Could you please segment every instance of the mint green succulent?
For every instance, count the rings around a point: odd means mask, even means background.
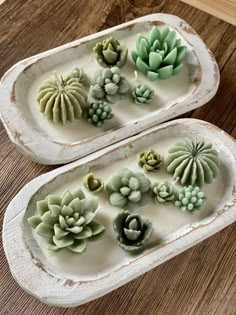
[[[109,199],[111,204],[118,207],[125,207],[129,209],[139,206],[144,205],[147,201],[148,192],[150,188],[151,184],[150,180],[142,173],[135,173],[130,170],[126,168],[123,168],[116,174],[112,176],[110,180],[106,186],[106,189],[109,194]]]
[[[156,152],[152,149],[149,149],[151,150],[141,152],[139,155],[139,159],[138,163],[140,167],[142,167],[145,172],[158,172],[163,162],[163,158],[160,154]]]
[[[132,57],[138,69],[147,76],[149,80],[154,81],[158,79],[167,79],[173,75],[177,75],[181,71],[183,67],[183,62],[187,52],[187,47],[182,45],[180,39],[176,39],[176,32],[170,30],[167,26],[160,31],[158,27],[154,26],[148,34],[147,38],[140,34],[137,35],[136,42],[136,51],[132,51]]]
[[[95,176],[96,175],[92,173],[88,173],[83,179],[83,183],[86,188],[91,192],[95,193],[99,193],[103,191],[104,189],[104,183],[102,179]]]
[[[125,45],[121,45],[119,41],[113,37],[109,37],[97,43],[93,50],[98,63],[102,66],[105,67],[112,67],[116,66],[120,68],[124,66],[127,60],[128,49],[127,49]]]
[[[96,79],[96,81],[91,90],[92,97],[96,99],[105,100],[110,103],[114,103],[118,101],[120,99],[127,97],[127,95],[130,89],[130,86],[128,82],[125,77],[121,75],[120,69],[117,67],[113,67],[109,69],[108,68],[104,69],[101,73]]]
[[[218,174],[219,170],[219,165],[218,152],[212,148],[212,144],[204,141],[203,139],[193,139],[187,138],[183,140],[178,142],[177,142],[175,146],[169,150],[169,155],[166,161],[167,171],[172,174],[174,179],[180,178],[181,184],[186,184],[197,185],[200,187],[202,187],[204,183],[210,184],[213,180]]]
[[[39,107],[40,112],[42,112],[47,119],[55,123],[62,123],[64,124],[69,121],[72,122],[76,119],[80,119],[85,108],[87,104],[87,94],[84,88],[83,84],[80,83],[80,79],[67,77],[68,78],[58,78],[55,72],[55,76],[45,81],[40,88],[37,100]]]
[[[103,101],[97,101],[90,104],[87,111],[88,122],[96,126],[97,127],[101,127],[104,123],[104,122],[113,118],[114,116],[113,112],[112,114],[112,109],[110,105],[107,102]]]
[[[113,222],[114,229],[117,234],[117,240],[120,247],[125,250],[129,252],[133,252],[141,249],[149,239],[153,231],[152,223],[148,220],[142,219],[139,214],[133,214],[128,211],[121,211],[116,217]]]
[[[136,104],[150,104],[152,100],[154,94],[154,90],[149,87],[148,85],[143,84],[140,84],[136,85],[132,92],[132,95]]]
[[[67,80],[74,78],[78,79],[81,84],[86,87],[88,87],[90,85],[90,81],[88,77],[82,68],[75,67],[66,77],[66,81]]]
[[[162,181],[164,182],[157,183],[157,182],[152,184],[152,195],[155,203],[157,204],[162,203],[166,203],[173,202],[175,199],[175,195],[176,193],[174,188],[172,184],[171,183],[167,181]]]
[[[177,196],[176,200],[175,205],[183,211],[188,211],[193,213],[194,212],[201,209],[203,205],[206,198],[205,199],[205,194],[202,192],[198,186],[194,187],[191,185],[187,186],[189,187],[185,187],[179,190]]]
[[[38,234],[47,240],[48,244],[48,250],[57,251],[61,249],[66,248],[75,253],[80,253],[84,252],[87,246],[87,241],[96,239],[103,235],[105,228],[102,224],[95,219],[96,214],[95,211],[98,206],[98,199],[94,197],[85,198],[85,195],[80,188],[72,193],[67,190],[61,197],[57,195],[49,195],[45,200],[37,201],[37,209],[39,214],[33,216],[28,219],[28,222],[35,231]]]

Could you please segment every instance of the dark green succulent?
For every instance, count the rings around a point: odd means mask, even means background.
[[[136,85],[132,92],[132,95],[136,104],[150,104],[152,100],[154,94],[154,90],[149,87],[148,85],[143,84],[140,84]]]
[[[149,149],[151,150],[144,151],[139,154],[139,159],[138,163],[140,167],[142,167],[145,172],[155,172],[159,170],[163,162],[163,159],[161,155],[153,150],[154,149]]]
[[[88,122],[96,126],[97,127],[101,127],[104,123],[104,122],[113,118],[114,116],[113,112],[112,114],[112,109],[110,105],[106,102],[101,101],[97,101],[90,104],[87,111]]]
[[[103,191],[104,189],[104,183],[102,179],[97,177],[92,173],[90,173],[86,175],[83,180],[84,186],[90,191],[94,193],[99,193]]]

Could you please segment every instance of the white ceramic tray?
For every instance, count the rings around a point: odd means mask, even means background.
[[[15,197],[7,208],[3,229],[3,244],[12,275],[22,288],[45,303],[67,307],[76,306],[101,296],[115,289],[194,245],[225,227],[236,220],[236,148],[235,141],[223,131],[209,123],[193,119],[179,119],[153,128],[131,137],[70,164],[38,177],[25,186]],[[219,153],[220,163],[220,173],[211,185],[204,185],[203,190],[208,197],[203,209],[195,215],[182,212],[173,206],[167,206],[150,204],[143,208],[138,209],[139,213],[153,222],[155,230],[144,252],[135,256],[131,256],[122,250],[116,243],[116,236],[112,227],[112,221],[120,209],[112,207],[103,195],[99,201],[98,219],[108,228],[104,238],[97,242],[90,243],[85,253],[81,255],[70,253],[65,250],[54,257],[48,256],[41,238],[34,233],[27,223],[26,219],[34,213],[36,200],[40,200],[50,193],[61,193],[66,189],[75,189],[82,186],[82,178],[89,171],[95,171],[98,176],[102,176],[105,181],[120,168],[126,166],[133,170],[138,169],[136,154],[142,150],[152,147],[166,157],[168,150],[179,138],[187,137],[195,137],[196,135],[211,141]],[[152,180],[161,180],[167,177],[163,170],[150,176]]]
[[[213,55],[193,29],[185,22],[176,16],[165,14],[152,14],[86,37],[21,61],[11,68],[2,79],[0,89],[0,108],[1,118],[10,138],[20,152],[30,159],[40,163],[49,164],[58,164],[68,162],[80,158],[118,141],[138,133],[146,129],[203,105],[213,97],[217,90],[219,82],[219,70]],[[91,77],[100,67],[96,62],[91,49],[99,39],[112,35],[128,46],[129,54],[127,65],[122,70],[133,87],[138,82],[147,83],[155,89],[155,98],[152,104],[148,106],[137,106],[131,99],[123,101],[113,105],[113,111],[116,117],[110,121],[101,129],[95,127],[82,120],[69,123],[65,126],[57,125],[47,121],[39,111],[36,100],[37,91],[42,82],[51,75],[54,69],[60,74],[68,73],[75,66],[82,67]],[[176,30],[178,35],[188,48],[188,52],[183,71],[178,75],[167,80],[151,82],[139,72],[137,78],[134,73],[137,69],[131,59],[130,52],[135,49],[135,39],[137,33],[147,34],[153,25],[157,25],[161,28],[167,25],[172,29]]]

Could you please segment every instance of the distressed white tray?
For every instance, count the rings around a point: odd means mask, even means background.
[[[236,220],[236,145],[234,139],[215,126],[203,121],[192,119],[179,119],[153,128],[108,147],[70,164],[43,175],[31,181],[17,194],[8,207],[5,216],[3,226],[3,244],[12,275],[22,288],[45,303],[67,307],[76,306],[97,298],[113,290],[180,253],[222,229]],[[26,220],[34,212],[36,200],[43,198],[50,193],[61,193],[65,188],[74,189],[81,185],[83,176],[89,171],[94,171],[106,180],[122,166],[127,166],[134,170],[138,167],[136,157],[137,152],[145,148],[157,148],[165,157],[169,148],[174,144],[178,137],[193,137],[197,135],[211,141],[218,151],[221,164],[219,175],[211,185],[206,185],[202,188],[208,198],[202,210],[195,215],[184,213],[173,206],[153,205],[138,210],[143,216],[153,220],[155,230],[144,252],[135,256],[131,256],[123,251],[115,242],[116,237],[112,227],[112,220],[119,210],[109,205],[105,198],[100,200],[101,207],[98,211],[98,217],[107,227],[107,232],[102,240],[90,244],[85,253],[81,255],[65,253],[55,257],[49,257],[42,246],[41,238],[34,235]],[[165,178],[163,172],[152,175],[152,180]]]
[[[16,146],[19,151],[30,159],[40,163],[49,164],[58,164],[68,162],[80,158],[118,141],[138,133],[146,129],[203,105],[213,97],[217,90],[219,82],[219,70],[213,55],[193,29],[185,22],[176,16],[165,14],[152,14],[83,38],[62,46],[42,53],[19,62],[8,71],[1,80],[0,93],[0,108],[1,118],[11,140]],[[129,50],[128,64],[122,69],[133,87],[138,82],[148,83],[155,89],[156,95],[152,105],[146,106],[138,106],[130,99],[114,104],[113,108],[116,118],[106,123],[103,129],[99,129],[82,120],[69,123],[65,126],[57,125],[47,121],[39,111],[36,101],[37,91],[42,82],[55,70],[60,74],[68,73],[75,66],[82,67],[90,76],[99,69],[92,52],[92,48],[100,38],[111,35],[119,39],[126,44]],[[130,53],[135,47],[135,38],[138,31],[146,35],[153,25],[157,25],[162,28],[166,25],[177,31],[178,35],[188,47],[188,52],[183,71],[178,75],[167,80],[151,82],[139,72],[138,79],[134,77],[135,66],[131,59]]]

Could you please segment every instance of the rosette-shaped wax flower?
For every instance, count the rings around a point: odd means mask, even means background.
[[[143,84],[139,84],[133,89],[132,94],[132,95],[136,104],[150,104],[152,100],[154,94],[154,90],[152,89],[147,85]]]
[[[109,199],[111,204],[118,207],[124,207],[131,208],[135,206],[142,206],[146,201],[147,194],[150,188],[151,184],[149,179],[142,173],[134,173],[130,170],[126,168],[122,168],[117,174],[112,176],[110,180],[106,186],[106,189],[110,195]]]
[[[90,82],[88,76],[87,76],[82,68],[75,67],[70,74],[66,76],[66,80],[68,80],[72,78],[75,78],[79,80],[79,82],[85,86],[89,86]]]
[[[111,103],[114,103],[120,99],[126,97],[128,92],[130,88],[129,84],[125,77],[121,75],[120,70],[118,67],[113,67],[109,69],[108,68],[104,69],[98,77],[97,76],[96,82],[92,87],[91,92],[92,96],[96,99],[104,99]]]
[[[150,237],[153,231],[153,228],[152,224],[149,220],[145,220],[140,217],[139,214],[133,214],[128,211],[121,211],[113,221],[114,230],[115,230],[117,234],[117,240],[120,247],[127,251],[136,251],[143,247],[145,243]]]
[[[44,114],[47,119],[52,121],[56,123],[62,122],[64,124],[68,121],[73,122],[75,118],[80,119],[83,111],[86,106],[87,102],[87,94],[83,86],[78,78],[71,78],[63,79],[62,77],[59,79],[55,72],[55,78],[47,79],[42,85],[39,90],[37,101],[39,105],[39,110]]]
[[[139,155],[139,163],[138,161],[139,166],[143,168],[145,172],[155,172],[159,170],[163,162],[163,159],[161,155],[153,150],[154,149],[150,149],[150,150],[142,152]]]
[[[88,118],[88,122],[95,125],[97,127],[101,127],[107,119],[108,120],[113,119],[114,115],[112,112],[112,109],[110,105],[106,102],[101,101],[97,101],[90,104],[90,105],[88,108],[87,114]]]
[[[98,200],[94,197],[86,198],[80,189],[72,193],[68,191],[64,193],[62,197],[55,195],[49,195],[45,200],[37,201],[37,208],[39,215],[32,216],[28,220],[29,224],[35,229],[36,233],[45,238],[48,243],[48,249],[51,250],[56,251],[60,249],[67,248],[71,251],[77,253],[82,253],[87,248],[87,240],[91,240],[96,239],[105,232],[105,227],[100,223],[94,219],[96,214],[95,211],[98,206]]]
[[[102,192],[104,189],[104,183],[102,179],[97,177],[92,173],[90,173],[86,175],[83,180],[84,186],[90,191],[96,193]]]
[[[142,73],[146,74],[149,80],[154,81],[158,79],[166,79],[173,75],[178,74],[181,70],[183,66],[183,61],[186,55],[187,51],[187,47],[181,45],[181,40],[176,38],[176,32],[171,30],[167,27],[160,31],[155,25],[148,34],[147,38],[139,34],[137,35],[136,44],[136,49],[138,50],[132,52],[132,57],[137,67]]]
[[[216,150],[212,148],[212,144],[204,141],[204,140],[195,138],[195,139],[187,138],[179,142],[177,142],[175,146],[169,150],[169,155],[166,161],[167,167],[167,171],[173,174],[174,179],[180,178],[181,184],[186,184],[197,185],[200,187],[202,187],[204,183],[212,183],[213,179],[217,176],[219,167],[218,154]]]
[[[161,203],[165,203],[173,201],[175,198],[175,192],[174,188],[171,183],[168,182],[168,181],[164,181],[159,183],[154,183],[152,186],[152,194],[154,201],[156,204]]]
[[[119,41],[113,37],[109,37],[97,43],[95,47],[93,48],[97,61],[101,66],[106,67],[111,67],[116,66],[120,68],[123,67],[127,60],[128,49],[127,49],[125,45],[121,45]]]
[[[183,188],[178,191],[177,198],[175,205],[181,209],[183,211],[188,211],[193,212],[197,210],[201,209],[205,199],[205,196],[198,186],[194,187],[191,185],[187,187],[185,187]]]

